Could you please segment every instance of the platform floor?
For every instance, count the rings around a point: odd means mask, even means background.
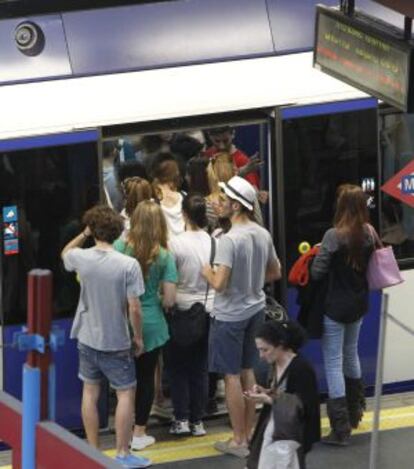
[[[214,450],[213,445],[215,441],[227,439],[230,435],[227,415],[220,415],[205,421],[208,432],[207,436],[197,438],[193,437],[177,438],[168,434],[169,424],[165,421],[152,418],[149,433],[157,438],[157,444],[139,453],[148,457],[160,468],[183,469],[197,468],[244,469],[243,461],[230,456],[222,456]],[[379,460],[378,469],[408,469],[414,467],[413,459],[414,431],[414,392],[396,395],[383,396],[381,406],[381,432],[379,442]],[[361,425],[352,438],[351,446],[346,448],[331,448],[320,444],[316,445],[308,457],[308,469],[342,468],[365,469],[369,467],[370,436],[372,425],[372,399],[368,399],[368,410]],[[106,431],[101,437],[102,448],[108,456],[114,456],[114,431]],[[0,469],[10,469],[11,452],[5,451],[0,454]],[[325,415],[325,406],[322,406],[322,426],[324,435],[328,432],[328,421]]]

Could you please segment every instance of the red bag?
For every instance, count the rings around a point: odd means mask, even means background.
[[[288,276],[288,280],[292,285],[305,286],[308,284],[310,276],[309,268],[309,264],[312,259],[318,254],[320,247],[318,246],[314,246],[308,251],[300,256],[297,261],[293,265]]]

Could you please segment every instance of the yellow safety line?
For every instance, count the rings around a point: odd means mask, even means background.
[[[220,454],[213,447],[214,442],[228,439],[231,435],[231,432],[210,433],[203,437],[183,437],[168,441],[157,443],[147,450],[141,451],[135,453],[149,458],[156,464],[185,460],[216,456]],[[391,408],[381,410],[380,429],[382,431],[401,428],[414,427],[414,406],[405,406],[407,407]],[[352,433],[355,434],[371,433],[373,420],[373,412],[366,412],[359,428]],[[322,419],[322,434],[327,434],[329,430],[329,422],[326,417]],[[111,457],[115,457],[115,449],[104,451],[107,456]],[[12,469],[11,465],[0,466],[0,469]]]

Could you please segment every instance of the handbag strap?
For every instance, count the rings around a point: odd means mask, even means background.
[[[210,266],[213,266],[215,256],[216,246],[215,240],[211,235],[210,238],[211,242],[211,246],[210,261],[209,259]],[[210,287],[209,283],[207,280],[207,285],[205,297],[204,306],[206,306]]]
[[[293,357],[288,365],[283,372],[281,376],[273,385],[274,389],[278,389],[287,378],[292,364],[297,356],[297,355]]]
[[[384,246],[377,232],[373,226],[371,224],[367,223],[368,229],[370,233],[373,242],[375,249],[376,247],[383,248]]]

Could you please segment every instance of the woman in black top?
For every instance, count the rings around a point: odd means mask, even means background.
[[[274,420],[273,404],[277,399],[279,393],[284,392],[297,395],[303,409],[300,416],[300,423],[299,434],[303,435],[295,441],[300,445],[297,451],[298,461],[301,469],[305,469],[305,455],[311,450],[313,443],[320,440],[320,419],[319,396],[316,376],[312,367],[298,352],[305,340],[305,332],[298,323],[289,320],[284,322],[272,321],[267,321],[259,328],[256,334],[256,343],[261,358],[272,366],[273,375],[272,384],[268,390],[256,385],[251,390],[245,393],[246,398],[251,399],[264,404],[250,444],[250,453],[247,463],[247,469],[256,469],[264,464],[266,448],[273,443],[273,436],[278,427],[278,422]],[[293,449],[291,457],[296,457]],[[293,444],[292,448],[298,444]]]
[[[322,337],[322,346],[329,397],[327,404],[327,411],[331,426],[331,434],[322,442],[342,446],[348,443],[351,427],[356,428],[361,420],[365,406],[364,390],[361,378],[361,369],[358,354],[358,341],[363,316],[368,310],[368,299],[369,295],[366,274],[369,258],[374,248],[374,243],[371,230],[375,230],[368,224],[369,217],[366,196],[360,187],[355,185],[346,184],[339,187],[333,228],[329,229],[324,235],[319,252],[311,267],[312,278],[318,280],[327,276],[328,284],[326,296],[323,322],[324,330]]]

